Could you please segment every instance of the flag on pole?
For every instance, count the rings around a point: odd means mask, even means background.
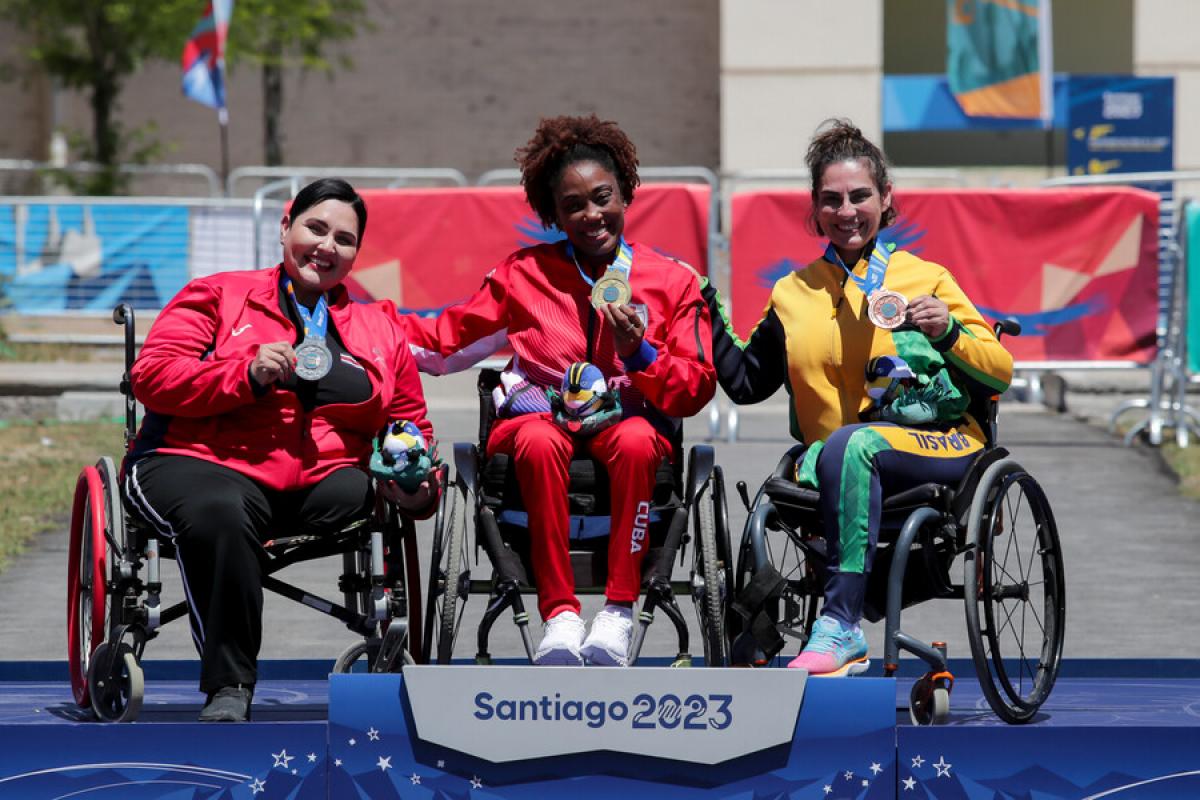
[[[947,0],[947,77],[950,88],[966,116],[1041,119],[1048,127],[1053,119],[1053,63],[1049,0]]]
[[[183,70],[182,91],[185,96],[198,102],[219,110],[224,116],[226,107],[224,84],[224,55],[229,22],[232,14],[233,0],[209,0],[205,14],[193,30],[184,48],[181,61]]]

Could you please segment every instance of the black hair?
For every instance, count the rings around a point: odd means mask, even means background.
[[[622,200],[626,205],[633,203],[635,189],[640,183],[636,150],[632,142],[615,122],[602,120],[594,114],[580,117],[564,116],[542,119],[530,141],[516,152],[528,203],[546,228],[554,226],[558,220],[554,194],[565,171],[572,164],[584,161],[594,161],[616,177]]]
[[[314,206],[327,200],[337,200],[349,204],[355,212],[358,219],[358,238],[360,246],[367,220],[367,210],[364,200],[348,182],[339,178],[321,178],[302,188],[294,197],[288,210],[289,226],[295,218]]]

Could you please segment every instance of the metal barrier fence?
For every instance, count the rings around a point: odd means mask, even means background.
[[[156,164],[152,165],[122,164],[117,169],[119,174],[141,178],[169,178],[173,185],[178,178],[202,181],[207,187],[209,197],[221,197],[223,193],[220,179],[214,170],[204,164]],[[43,183],[56,173],[83,174],[94,174],[105,170],[102,165],[89,162],[78,162],[59,165],[52,162],[44,162],[22,159],[0,159],[0,173],[27,175],[31,181]],[[155,194],[165,189],[160,184]]]

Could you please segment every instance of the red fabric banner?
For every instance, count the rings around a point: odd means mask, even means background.
[[[1022,336],[1004,342],[1018,361],[1080,361],[1135,360],[1146,364],[1154,358],[1158,273],[1158,195],[1137,189],[1120,187],[1099,189],[991,190],[937,189],[898,191],[894,197],[899,216],[884,236],[916,255],[947,267],[985,318],[1016,317],[1023,325]],[[775,280],[823,255],[826,242],[808,230],[811,202],[807,191],[738,192],[732,197],[731,296],[733,325],[744,338],[761,318]]]
[[[368,208],[368,224],[354,271],[346,283],[362,299],[392,299],[404,310],[430,314],[469,296],[478,289],[486,273],[508,254],[522,247],[562,238],[558,230],[546,231],[528,206],[521,187],[481,187],[383,190],[362,192]],[[641,242],[692,265],[703,274],[707,269],[709,188],[705,185],[656,183],[639,186],[626,218],[626,237]]]

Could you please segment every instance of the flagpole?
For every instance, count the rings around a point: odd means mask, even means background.
[[[230,169],[229,162],[228,119],[228,113],[227,108],[221,107],[218,111],[218,117],[220,136],[221,170],[220,172],[222,193],[226,195]]]

